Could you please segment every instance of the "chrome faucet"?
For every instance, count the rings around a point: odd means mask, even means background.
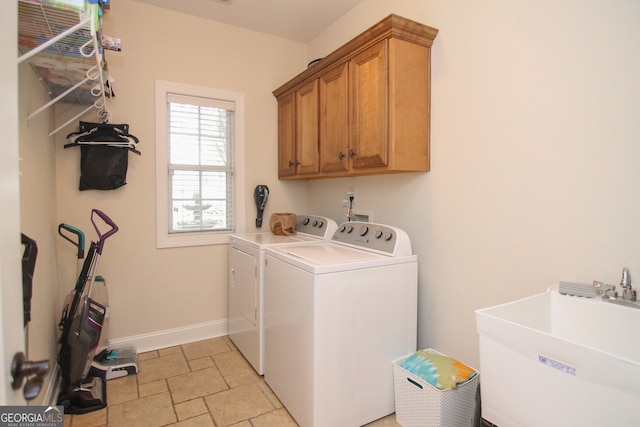
[[[624,267],[622,271],[622,276],[620,286],[622,289],[622,293],[621,298],[626,301],[636,301],[636,293],[631,284],[631,280],[629,270],[627,267]]]
[[[618,292],[615,285],[610,285],[596,281],[592,282],[597,294],[601,296],[603,301],[636,308],[640,308],[640,302],[636,296],[636,290],[632,287],[630,274],[628,268],[624,267],[622,271],[622,277],[619,285],[622,291],[621,296]]]

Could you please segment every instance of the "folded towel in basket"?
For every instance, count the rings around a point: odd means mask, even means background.
[[[401,364],[402,368],[424,380],[433,386],[441,390],[453,389],[471,379],[478,373],[475,370],[448,356],[440,354],[436,354],[423,350],[419,350],[406,358]]]

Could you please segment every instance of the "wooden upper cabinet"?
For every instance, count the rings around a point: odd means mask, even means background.
[[[350,109],[349,120],[351,148],[349,152],[353,169],[376,167],[384,167],[388,166],[387,107],[387,40],[383,40],[362,52],[349,61],[349,73],[350,77],[349,94]]]
[[[295,100],[296,116],[295,131],[295,140],[296,164],[297,168],[296,173],[300,175],[313,174],[317,174],[319,170],[318,131],[318,84],[315,79],[296,91]]]
[[[317,174],[319,170],[318,129],[318,95],[317,82],[313,81],[294,91],[286,94],[278,99],[278,174],[280,179],[295,178],[300,176]]]
[[[430,49],[438,30],[395,15],[386,18],[277,89],[273,92],[278,102],[279,179],[314,178],[429,170],[430,82]]]
[[[278,173],[280,178],[292,177],[296,174],[295,134],[295,125],[296,121],[295,116],[295,93],[289,93],[279,99],[278,100]]]
[[[319,142],[321,157],[321,172],[327,173],[348,171],[349,165],[348,126],[348,93],[347,64],[345,63],[327,72],[319,77],[320,112],[319,121]]]

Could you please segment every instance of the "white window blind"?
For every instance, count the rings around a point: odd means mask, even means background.
[[[220,244],[228,244],[228,236],[233,232],[243,232],[245,220],[244,143],[244,94],[241,92],[156,80],[156,228],[158,248]]]
[[[235,123],[234,118],[235,105],[227,101],[169,93],[167,97],[169,152],[168,172],[169,176],[169,233],[178,233],[200,231],[231,231],[234,227],[234,169],[233,152]]]

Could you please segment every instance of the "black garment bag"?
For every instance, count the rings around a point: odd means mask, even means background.
[[[94,123],[80,121],[79,131],[67,135],[67,139],[73,141],[63,147],[67,148],[77,146],[81,146],[81,172],[79,190],[114,190],[126,184],[126,177],[128,166],[128,152],[131,151],[139,155],[142,154],[135,148],[139,141],[134,135],[129,134],[129,124]]]

